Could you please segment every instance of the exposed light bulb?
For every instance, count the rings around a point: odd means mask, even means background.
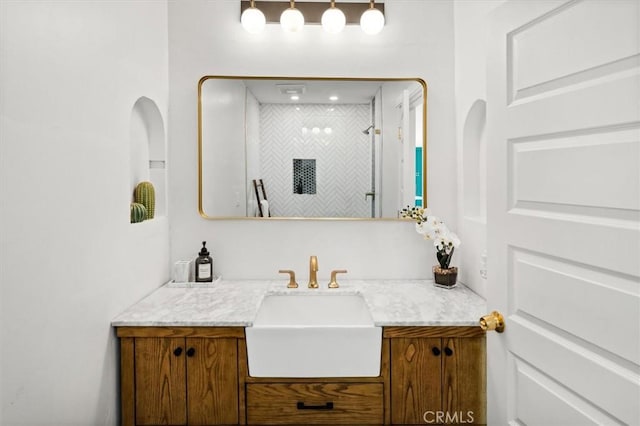
[[[262,11],[261,11],[255,7],[253,2],[251,2],[251,6],[243,11],[241,18],[241,23],[244,29],[248,32],[252,34],[257,34],[261,32],[264,28],[266,23],[266,18]]]
[[[385,18],[383,13],[379,10],[374,7],[373,1],[370,8],[361,15],[360,24],[363,31],[364,32],[369,35],[374,35],[379,33],[383,29],[385,22]]]
[[[280,22],[281,26],[285,31],[290,32],[298,32],[303,28],[304,24],[304,17],[302,13],[294,7],[294,2],[291,2],[291,7],[283,11],[280,17]]]
[[[323,14],[321,19],[322,27],[325,31],[331,34],[335,34],[339,33],[344,29],[346,22],[346,18],[343,12],[339,9],[335,7],[335,2],[332,0],[330,8],[326,10]]]

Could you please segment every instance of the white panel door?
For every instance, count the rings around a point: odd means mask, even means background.
[[[487,141],[488,145],[488,306],[505,314],[505,332],[488,334],[488,424],[493,425],[640,425],[640,3],[636,0],[585,0],[579,1],[530,0],[506,2],[492,14],[488,69]]]

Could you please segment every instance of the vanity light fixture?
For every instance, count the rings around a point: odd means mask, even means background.
[[[300,99],[298,95],[291,95],[290,98],[293,101],[298,101]]]
[[[283,11],[280,17],[280,23],[282,28],[287,32],[296,32],[300,31],[303,27],[305,22],[303,14],[299,10],[295,8],[295,0],[290,0],[290,8]]]
[[[375,8],[375,0],[370,0],[370,5],[369,9],[364,12],[361,17],[360,22],[361,29],[368,35],[374,35],[379,33],[383,28],[385,24],[385,18],[383,13],[379,10]]]
[[[346,16],[340,9],[336,8],[335,4],[335,0],[331,0],[329,9],[324,12],[321,19],[322,28],[327,32],[331,34],[337,34],[341,32],[344,28],[346,24]]]
[[[329,100],[333,101],[337,101],[339,98],[337,97],[339,96],[333,95],[329,97]]]
[[[336,34],[342,32],[345,26],[354,25],[360,25],[364,32],[368,34],[378,34],[385,25],[385,5],[384,0],[380,0],[376,3],[372,0],[329,0],[330,4],[327,10],[327,0],[264,0],[240,0],[240,20],[243,26],[248,32],[259,33],[264,27],[263,20],[268,24],[279,23],[286,32],[299,32],[308,24],[321,24],[322,28],[328,33]]]
[[[251,34],[257,34],[261,32],[264,28],[266,23],[266,19],[264,14],[262,11],[255,7],[255,0],[251,0],[249,8],[245,9],[241,16],[241,23],[244,29]]]

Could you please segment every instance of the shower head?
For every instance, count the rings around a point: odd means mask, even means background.
[[[371,125],[366,129],[362,131],[363,134],[368,135],[370,134],[370,128],[371,130],[374,126],[373,124]]]

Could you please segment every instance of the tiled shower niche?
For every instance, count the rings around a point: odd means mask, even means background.
[[[316,194],[316,159],[293,159],[293,194]]]

